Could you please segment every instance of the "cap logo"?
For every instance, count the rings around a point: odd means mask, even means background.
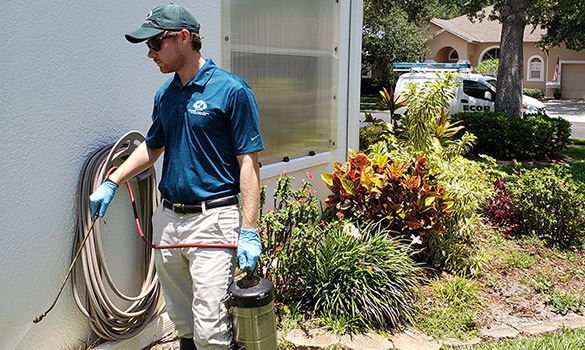
[[[152,23],[152,22],[151,18],[153,14],[152,9],[147,15],[144,21],[145,25],[147,23]]]

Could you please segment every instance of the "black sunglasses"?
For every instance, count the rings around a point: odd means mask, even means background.
[[[148,48],[156,52],[160,51],[161,47],[162,40],[175,36],[172,34],[166,34],[160,37],[150,39],[146,41],[146,46],[147,44]]]

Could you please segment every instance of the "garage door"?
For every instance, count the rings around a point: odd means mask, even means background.
[[[562,83],[562,89],[561,94],[562,98],[576,98],[585,99],[585,64],[562,64],[562,71],[561,75]]]

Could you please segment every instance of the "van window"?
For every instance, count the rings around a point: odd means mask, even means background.
[[[485,100],[485,92],[488,91],[492,94],[492,101],[494,100],[495,96],[494,92],[485,85],[477,81],[467,80],[463,80],[463,90],[466,95],[476,98]]]

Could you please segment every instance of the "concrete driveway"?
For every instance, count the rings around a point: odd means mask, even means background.
[[[552,100],[544,101],[548,115],[552,117],[561,117],[572,123],[572,138],[585,138],[585,100],[575,99],[568,99],[566,100]]]

